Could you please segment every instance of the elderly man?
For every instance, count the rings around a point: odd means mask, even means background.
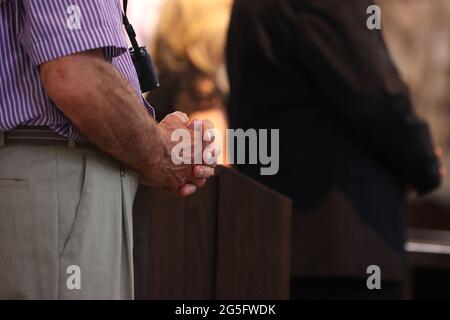
[[[122,24],[121,7],[119,0],[84,1],[80,0],[0,0],[1,65],[0,78],[0,298],[61,299],[133,299],[132,226],[132,204],[139,177],[142,183],[164,187],[185,196],[195,193],[213,173],[213,168],[205,165],[174,165],[171,160],[171,132],[176,129],[192,130],[185,115],[180,113],[170,115],[159,124],[152,119],[152,109],[143,102],[137,77],[129,54]],[[210,124],[205,122],[203,127],[210,128]]]

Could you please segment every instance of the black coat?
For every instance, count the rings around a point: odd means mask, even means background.
[[[440,185],[439,168],[427,125],[414,113],[407,88],[400,78],[385,46],[381,31],[366,28],[367,8],[372,2],[367,0],[235,0],[227,45],[227,63],[231,86],[229,119],[231,128],[280,128],[280,172],[274,176],[259,176],[259,167],[240,165],[238,169],[292,198],[297,213],[294,232],[300,236],[299,246],[294,248],[301,258],[296,267],[299,274],[307,276],[358,276],[365,274],[367,265],[379,264],[387,278],[398,279],[401,275],[404,232],[405,185],[411,185],[424,194]]]

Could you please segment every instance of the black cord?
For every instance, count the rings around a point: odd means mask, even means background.
[[[126,15],[128,3],[128,0],[123,0],[123,5],[124,11],[122,15],[123,15],[123,23],[124,25],[129,38],[134,51],[137,53],[141,52],[140,51],[140,47],[136,39],[136,35],[137,36],[133,27],[130,23]]]
[[[150,91],[159,87],[159,81],[150,55],[147,51],[145,47],[140,47],[136,39],[136,34],[126,15],[128,2],[127,0],[123,0],[123,23],[131,43],[132,47],[129,51],[131,57],[138,76],[142,92],[146,92]]]
[[[123,0],[124,15],[126,16],[128,3],[128,0]]]

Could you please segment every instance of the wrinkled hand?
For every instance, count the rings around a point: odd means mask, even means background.
[[[146,174],[142,182],[146,184],[155,185],[162,187],[183,196],[189,196],[205,185],[207,179],[214,175],[214,169],[217,158],[219,154],[214,154],[214,161],[209,165],[203,162],[200,164],[194,164],[194,158],[200,156],[203,160],[203,151],[207,148],[215,148],[213,136],[211,141],[202,142],[201,148],[194,148],[196,141],[194,141],[194,131],[196,128],[194,121],[190,122],[186,114],[180,112],[176,112],[169,115],[160,122],[159,126],[164,149],[163,156],[157,163],[159,170]],[[190,133],[191,139],[185,143],[190,143],[186,146],[191,150],[197,149],[202,153],[201,155],[192,153],[192,155],[183,155],[183,162],[174,164],[172,151],[179,141],[171,141],[172,133],[178,129],[183,129]],[[202,133],[211,132],[213,128],[212,122],[205,120],[200,122]]]

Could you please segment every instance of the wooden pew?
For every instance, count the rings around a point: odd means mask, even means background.
[[[135,255],[135,290],[137,299],[289,299],[291,227],[292,204],[289,199],[230,169],[219,167],[216,176],[208,182],[207,186],[192,197],[183,199],[162,190],[140,186],[134,205]]]

